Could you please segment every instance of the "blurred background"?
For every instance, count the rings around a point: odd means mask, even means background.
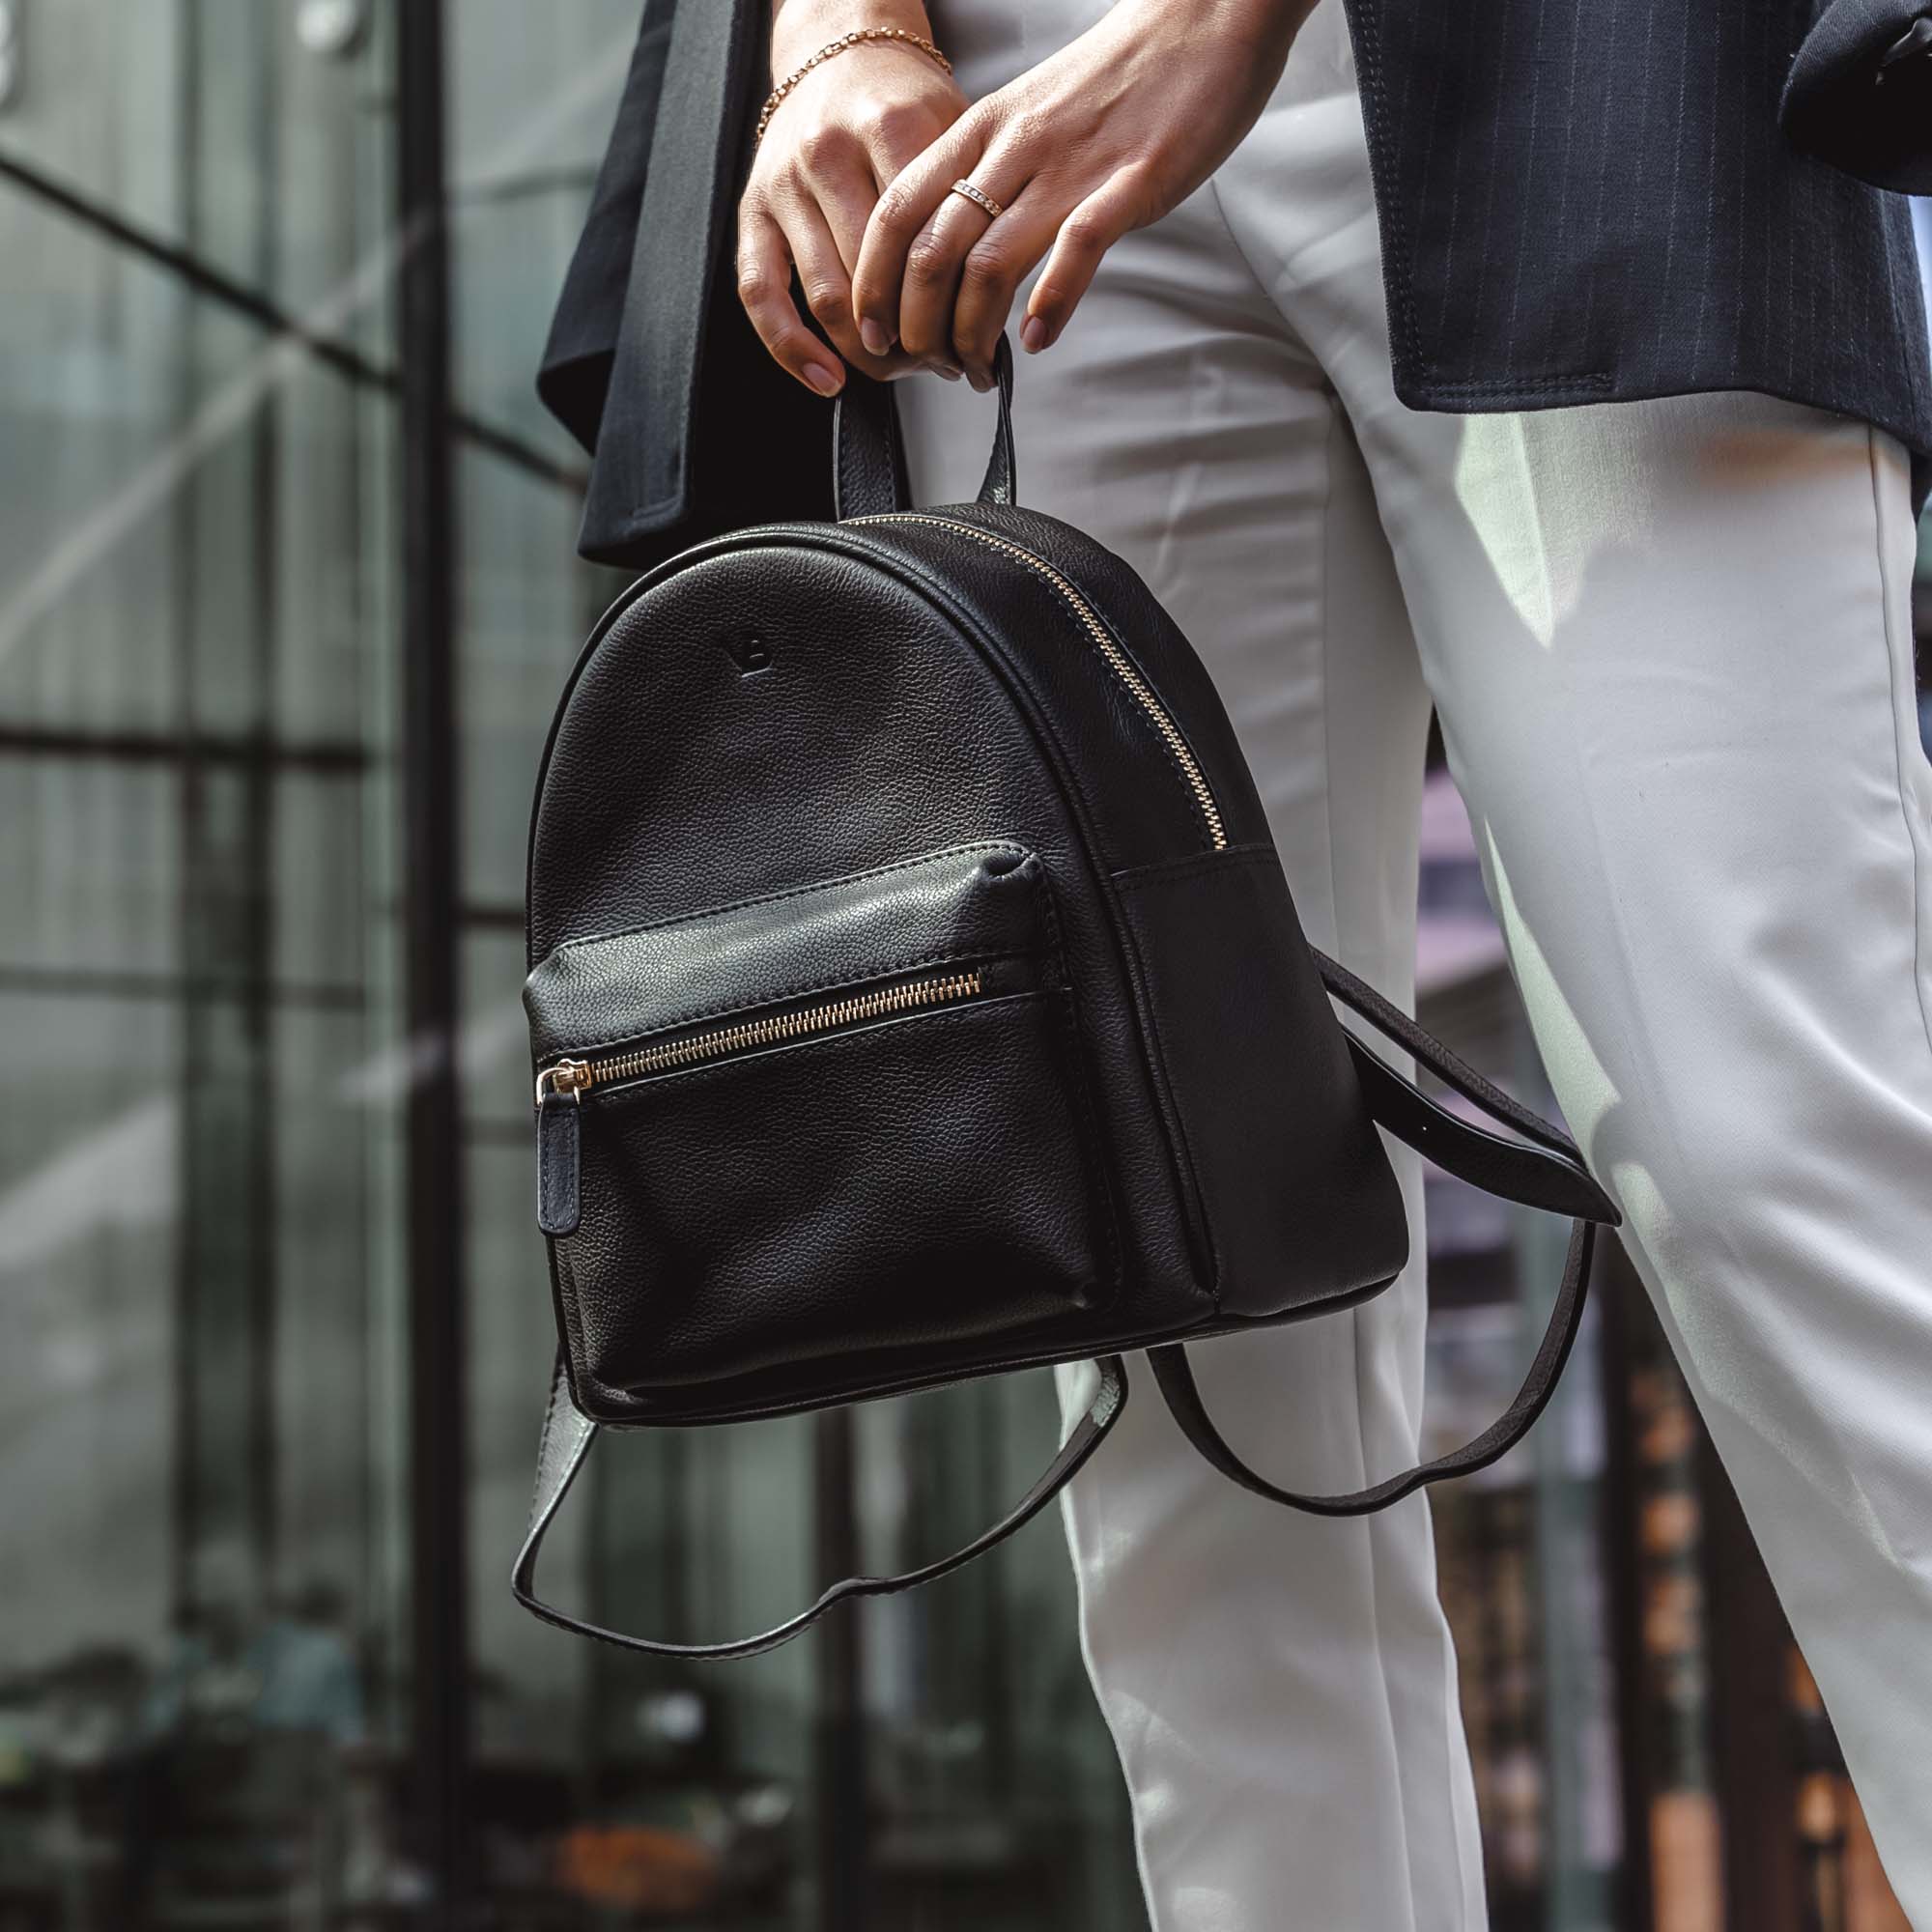
[[[535,406],[530,378],[637,29],[639,0],[0,0],[0,1932],[108,1932],[108,1928],[681,1927],[1126,1932],[1143,1923],[1118,1772],[1078,1660],[1067,1565],[1051,1520],[958,1577],[758,1661],[701,1671],[603,1652],[532,1622],[508,1598],[553,1335],[532,1212],[520,900],[528,786],[561,677],[618,578],[576,563],[577,453]],[[1544,1426],[1487,1476],[1435,1493],[1445,1594],[1458,1631],[1496,1928],[1900,1932],[1823,1712],[1642,1297],[1612,1245],[1583,1346]],[[803,1602],[856,1544],[867,1564],[905,1563],[960,1538],[1021,1489],[1054,1435],[1051,1386],[1031,1376],[859,1414],[613,1444],[554,1558],[583,1603],[661,1632],[735,1633]],[[1433,1193],[1432,1428],[1456,1437],[1499,1406],[1555,1273],[1562,1231],[1442,1186]],[[1465,820],[1440,773],[1431,781],[1422,885],[1424,1017],[1504,1084],[1547,1105],[1483,901]],[[1920,553],[1919,636],[1932,628],[1932,544]]]

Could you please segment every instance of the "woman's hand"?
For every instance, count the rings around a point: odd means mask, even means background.
[[[931,359],[955,375],[950,354],[928,358],[866,349],[854,320],[850,280],[867,224],[882,188],[951,126],[968,103],[948,73],[923,51],[900,43],[877,42],[847,48],[813,71],[778,105],[755,155],[740,208],[736,263],[740,298],[760,339],[782,366],[820,395],[835,395],[845,380],[838,359],[803,322],[791,295],[794,268],[810,310],[845,360],[874,378],[888,378]],[[851,0],[781,0],[774,21],[772,59],[774,84],[853,26],[895,25],[929,39],[924,14],[918,6],[868,4],[860,18]]]
[[[869,354],[956,361],[980,387],[989,383],[991,356],[1021,280],[1044,256],[1048,262],[1029,299],[1021,345],[1035,353],[1059,338],[1107,248],[1123,234],[1163,216],[1208,178],[1251,127],[1272,91],[1312,0],[1121,0],[1094,28],[1003,89],[975,104],[885,188],[866,229],[851,288],[860,336]],[[967,179],[1005,210],[996,220],[950,187]]]

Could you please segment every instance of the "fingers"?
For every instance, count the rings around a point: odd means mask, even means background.
[[[1019,284],[1054,243],[1059,223],[1055,199],[1036,181],[994,221],[981,220],[982,232],[961,263],[952,319],[952,344],[961,368],[989,373],[1000,332],[1006,327]]]
[[[852,309],[850,278],[826,211],[820,202],[803,200],[783,212],[782,222],[805,304],[847,362],[869,366],[871,361],[861,342]]]
[[[951,356],[981,389],[991,386],[993,353],[1021,281],[1053,243],[1058,223],[1051,194],[1037,183],[1007,188],[1018,198],[996,217],[975,203],[949,191],[907,247],[898,297],[898,335],[907,354],[924,357]],[[996,157],[989,157],[976,172],[980,180],[1001,181]]]
[[[851,272],[877,192],[872,160],[865,140],[856,128],[834,122],[812,127],[798,144],[791,176],[773,189],[772,209],[786,237],[807,307],[846,361],[876,377],[890,373],[885,364],[867,350],[852,310]]]
[[[842,387],[843,376],[830,351],[804,324],[790,297],[792,259],[785,234],[769,214],[747,209],[741,215],[737,266],[739,298],[758,336],[774,358],[791,375],[820,395],[834,395]]]
[[[981,388],[990,385],[992,355],[1022,280],[1045,257],[1044,267],[1028,299],[1020,342],[1033,353],[1059,339],[1112,243],[1159,211],[1138,166],[1120,166],[1100,185],[1068,208],[1069,186],[1026,160],[1041,147],[1039,133],[1023,116],[1008,114],[989,149],[990,117],[971,111],[922,148],[930,128],[912,113],[881,113],[861,127],[830,128],[804,143],[791,188],[776,187],[741,216],[740,292],[754,327],[778,361],[818,393],[832,395],[843,384],[843,371],[794,310],[789,286],[794,267],[809,309],[846,362],[883,378],[914,363],[962,367]],[[1005,206],[997,218],[951,188],[963,178]]]
[[[1122,169],[1093,194],[1073,208],[1062,221],[1044,268],[1028,299],[1021,345],[1032,354],[1056,342],[1091,283],[1104,254],[1120,238],[1147,218],[1149,196],[1144,185],[1128,170]]]
[[[985,215],[959,197],[947,194],[952,181],[970,176],[982,157],[985,122],[971,111],[897,173],[884,188],[868,221],[852,282],[853,305],[863,327],[869,322],[878,332],[870,338],[902,342],[901,295],[913,244],[946,199],[957,203],[962,214],[974,214],[975,224],[965,224],[948,210],[961,257],[985,223]],[[922,265],[922,275],[950,281],[952,273],[936,258]],[[1005,199],[998,186],[984,181],[980,184],[995,199]]]
[[[898,333],[905,353],[924,359],[953,359],[955,353],[953,321],[965,260],[989,228],[991,217],[962,197],[950,196],[914,239],[907,255],[898,306]],[[985,368],[964,360],[959,364],[978,387],[985,387]]]
[[[943,130],[943,125],[922,106],[895,102],[884,103],[857,129],[871,163],[874,190],[859,216],[856,235],[839,234],[841,252],[856,281],[853,301],[861,340],[871,355],[883,357],[892,352],[895,336],[878,320],[866,314],[857,298],[856,282],[866,231],[875,201]],[[932,365],[951,377],[958,375],[950,358]]]
[[[884,167],[895,173],[927,145],[942,124],[929,104],[886,102],[849,124],[831,122],[808,128],[768,178],[750,188],[741,206],[740,296],[760,338],[782,366],[820,394],[836,394],[845,380],[839,358],[876,379],[888,379],[912,366],[912,358],[868,347],[853,313],[851,280]],[[795,270],[804,303],[838,354],[830,352],[799,316],[790,288]]]

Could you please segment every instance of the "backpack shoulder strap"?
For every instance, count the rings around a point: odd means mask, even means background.
[[[1289,1491],[1261,1477],[1233,1451],[1208,1418],[1183,1347],[1176,1344],[1149,1350],[1151,1366],[1174,1418],[1195,1448],[1219,1471],[1257,1495],[1312,1514],[1340,1518],[1379,1511],[1429,1483],[1471,1472],[1496,1461],[1523,1435],[1548,1404],[1578,1330],[1597,1225],[1619,1226],[1620,1212],[1590,1175],[1571,1137],[1505,1094],[1374,989],[1328,956],[1316,952],[1317,963],[1328,991],[1484,1112],[1523,1138],[1515,1140],[1462,1120],[1378,1058],[1351,1033],[1348,1037],[1369,1113],[1379,1124],[1451,1173],[1503,1198],[1574,1217],[1565,1266],[1544,1336],[1513,1403],[1491,1427],[1460,1448],[1351,1493],[1319,1494]]]

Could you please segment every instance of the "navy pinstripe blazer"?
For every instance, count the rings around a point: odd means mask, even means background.
[[[1916,500],[1932,481],[1932,354],[1904,189],[1932,193],[1932,0],[1347,0],[1375,177],[1397,392],[1412,408],[1458,412],[1519,410],[1732,387],[1766,391],[1871,421],[1914,449]],[[613,132],[543,360],[540,394],[594,455],[581,548],[590,558],[637,566],[711,531],[768,517],[829,514],[828,409],[774,368],[752,335],[734,298],[730,240],[753,112],[763,92],[765,0],[649,0]]]

